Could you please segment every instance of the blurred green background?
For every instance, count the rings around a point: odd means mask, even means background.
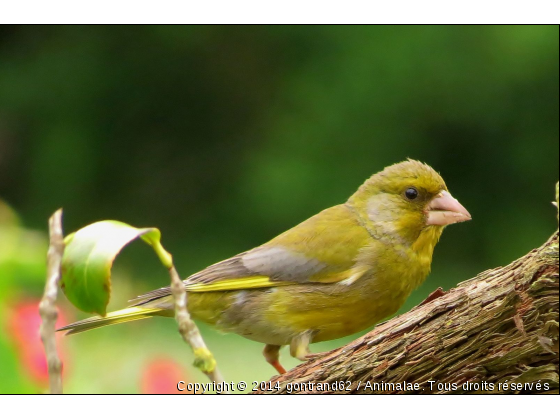
[[[505,264],[543,243],[557,227],[555,212],[550,203],[558,176],[559,136],[559,27],[555,26],[67,26],[0,26],[0,200],[0,361],[0,393],[43,392],[46,388],[43,352],[37,337],[36,303],[43,290],[47,218],[59,207],[64,207],[66,233],[101,219],[118,219],[140,227],[157,226],[162,230],[164,246],[174,254],[179,273],[186,276],[208,265],[258,245],[325,208],[343,202],[371,174],[408,157],[426,161],[443,175],[450,190],[473,215],[473,221],[448,228],[436,250],[431,275],[401,311],[408,310],[440,285],[447,289],[485,269]],[[205,381],[205,377],[190,366],[193,358],[170,319],[157,319],[116,326],[60,339],[65,365],[65,393],[128,393],[172,391],[174,380]],[[112,310],[126,304],[127,299],[168,283],[167,274],[149,248],[140,243],[128,247],[114,264]],[[223,335],[201,325],[203,334],[228,381],[265,381],[274,373],[261,356],[262,345],[233,335]],[[66,323],[87,315],[76,311],[60,297]],[[347,339],[313,345],[312,351],[324,351],[351,341]],[[297,364],[284,349],[281,356],[288,368]]]

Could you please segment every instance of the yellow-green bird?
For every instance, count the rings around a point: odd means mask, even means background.
[[[308,356],[310,343],[340,338],[363,330],[396,312],[413,290],[421,284],[429,273],[434,248],[445,226],[472,219],[469,213],[449,192],[441,176],[429,166],[417,161],[409,160],[388,167],[368,179],[345,203],[326,209],[262,245],[210,266],[183,281],[188,295],[188,310],[194,318],[210,324],[223,331],[236,333],[244,337],[266,344],[263,353],[267,361],[281,373],[286,372],[279,362],[279,351],[282,345],[289,345],[291,355],[301,360]],[[173,299],[167,286],[136,298],[132,307],[111,313],[104,317],[94,317],[63,327],[71,334],[103,326],[157,316],[174,316]]]

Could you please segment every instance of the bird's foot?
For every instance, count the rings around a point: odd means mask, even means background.
[[[269,363],[277,370],[277,372],[281,375],[286,373],[286,372],[285,368],[282,366],[278,360]]]
[[[263,350],[263,354],[266,360],[269,364],[275,368],[280,375],[286,373],[285,368],[280,364],[279,359],[279,351],[282,346],[267,344]]]

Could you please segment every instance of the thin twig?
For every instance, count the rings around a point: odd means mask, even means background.
[[[192,320],[187,310],[187,296],[184,285],[173,265],[169,270],[171,281],[171,289],[174,300],[175,308],[175,317],[179,327],[179,331],[185,341],[190,345],[193,350],[195,358],[194,365],[203,371],[211,381],[220,382],[224,382],[223,377],[217,368],[217,364],[212,354],[206,346],[202,337],[196,325]]]
[[[49,229],[50,243],[47,256],[47,275],[43,298],[42,298],[39,306],[39,310],[42,320],[40,330],[40,334],[46,353],[48,369],[50,390],[51,394],[62,394],[62,363],[57,352],[55,335],[56,323],[58,312],[56,304],[58,284],[60,279],[60,268],[64,247],[62,225],[62,209],[58,209],[49,220]]]

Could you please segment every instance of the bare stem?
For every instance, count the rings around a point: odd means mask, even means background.
[[[184,285],[173,265],[169,270],[171,281],[171,289],[175,305],[175,317],[179,327],[179,330],[185,342],[189,344],[193,350],[195,358],[194,365],[204,372],[211,381],[224,382],[223,377],[219,371],[215,360],[212,354],[206,346],[202,337],[196,325],[192,320],[187,310],[187,294],[185,290]]]
[[[58,209],[49,220],[49,229],[50,243],[47,256],[47,275],[44,293],[39,306],[39,310],[42,320],[40,330],[40,334],[46,353],[49,377],[50,393],[55,394],[62,394],[62,363],[58,354],[56,346],[55,329],[58,312],[56,304],[58,284],[60,279],[60,268],[64,247],[62,225],[62,209]]]

